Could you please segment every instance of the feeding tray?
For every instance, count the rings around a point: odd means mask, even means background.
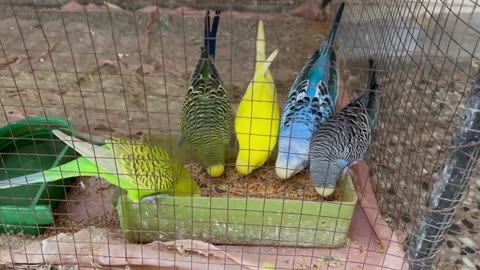
[[[73,130],[74,128],[65,120],[53,117],[35,117],[14,122],[0,128],[0,150],[1,156],[0,181],[49,169],[73,160],[75,156],[75,151],[60,141],[52,134],[51,130],[60,128]],[[41,233],[45,227],[53,223],[52,209],[56,207],[65,192],[64,185],[69,185],[69,179],[64,179],[55,182],[34,184],[0,190],[0,233],[10,232],[37,235]]]
[[[342,180],[336,185],[341,194],[339,201],[333,200],[312,201],[293,199],[267,199],[259,197],[243,196],[228,196],[218,197],[213,195],[198,197],[177,197],[161,198],[157,200],[158,209],[154,204],[147,202],[138,204],[131,201],[125,196],[118,196],[117,207],[121,228],[128,242],[145,243],[157,240],[168,241],[179,239],[192,239],[205,241],[216,244],[289,246],[304,247],[340,247],[345,244],[357,200],[357,196],[350,175]],[[160,137],[149,141],[165,149],[172,147],[171,143],[175,139],[165,139],[164,135],[156,135]],[[175,155],[180,149],[169,150]],[[181,157],[188,157],[184,153]]]

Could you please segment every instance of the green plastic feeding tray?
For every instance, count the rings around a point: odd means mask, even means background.
[[[55,138],[51,131],[59,128],[75,130],[66,120],[52,117],[35,117],[14,122],[0,128],[0,153],[1,157],[0,170],[0,181],[8,181],[8,179],[49,169],[75,159],[75,151]],[[56,182],[35,184],[0,190],[0,233],[20,233],[36,235],[40,234],[45,227],[53,223],[52,209],[56,207],[65,192],[65,185],[69,185],[69,179],[63,179]]]
[[[156,240],[165,241],[180,239],[194,239],[216,244],[288,246],[303,247],[326,247],[331,248],[340,247],[345,244],[357,200],[357,196],[351,179],[349,176],[338,182],[337,188],[342,188],[342,201],[325,201],[321,202],[237,197],[214,198],[206,197],[178,197],[158,198],[157,203],[158,207],[148,202],[138,204],[131,201],[125,196],[118,196],[117,207],[121,228],[127,240],[136,243],[148,243]],[[150,139],[153,143],[166,148],[171,147],[176,137],[170,140],[160,139]],[[178,154],[178,149],[172,153]]]

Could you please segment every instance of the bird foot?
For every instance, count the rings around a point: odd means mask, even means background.
[[[155,195],[147,196],[142,198],[141,201],[141,203],[149,203],[153,204],[157,209],[158,207],[158,203],[157,205],[158,199],[166,198],[171,197],[167,194],[157,194]]]
[[[181,146],[183,143],[183,135],[181,131],[179,134],[179,136],[177,142],[177,146]]]

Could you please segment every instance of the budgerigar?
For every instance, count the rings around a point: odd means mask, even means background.
[[[344,6],[343,2],[338,11],[329,34],[328,39],[322,42],[321,47],[313,54],[296,79],[290,91],[288,99],[283,110],[280,125],[280,131],[278,145],[278,156],[276,162],[276,173],[281,178],[286,179],[300,172],[308,166],[309,158],[309,148],[311,137],[314,132],[320,125],[324,121],[334,114],[338,96],[338,68],[336,59],[336,55],[333,49],[335,37],[343,12]]]
[[[44,171],[6,180],[0,181],[0,189],[30,184],[56,181],[62,178],[81,176],[100,176],[112,184],[128,191],[127,195],[132,201],[137,202],[156,194],[182,196],[200,196],[200,190],[196,182],[192,178],[187,169],[177,161],[173,160],[167,152],[155,146],[140,142],[135,142],[118,138],[107,139],[102,147],[69,136],[58,130],[52,132],[60,139],[79,153],[82,157],[57,167]]]
[[[225,149],[229,143],[233,127],[233,119],[232,110],[227,93],[214,63],[215,56],[216,38],[219,20],[220,11],[216,11],[210,31],[210,17],[208,11],[205,18],[205,24],[204,47],[201,48],[201,56],[196,65],[189,82],[187,91],[182,110],[181,122],[182,130],[179,140],[179,145],[185,139],[191,146],[198,160],[210,176],[217,177],[223,173],[225,160]]]
[[[348,170],[345,169],[351,165],[363,160],[365,156],[372,139],[372,131],[376,124],[379,107],[380,99],[376,77],[376,72],[373,60],[369,60],[370,70],[368,87],[366,92],[348,105],[340,112],[322,124],[318,130],[314,133],[310,148],[311,155],[310,166],[310,175],[317,192],[321,195],[326,196],[332,194],[335,188],[338,177]]]
[[[256,46],[256,64],[254,76],[247,88],[245,95],[240,103],[236,114],[235,123],[235,130],[239,146],[239,151],[236,162],[236,168],[239,173],[247,175],[257,168],[263,165],[270,156],[277,142],[279,129],[280,111],[277,99],[274,82],[269,67],[279,51],[275,50],[266,61],[265,56],[265,37],[263,23],[260,19],[258,27]]]

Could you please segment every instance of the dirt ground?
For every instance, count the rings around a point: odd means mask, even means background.
[[[59,12],[47,9],[35,10],[29,7],[0,8],[0,100],[3,111],[0,115],[0,125],[26,117],[47,115],[66,118],[80,130],[102,135],[124,136],[141,132],[146,133],[178,132],[180,111],[183,101],[187,81],[198,58],[203,34],[203,16],[196,13],[161,13],[157,15],[140,11],[134,13],[117,10],[110,12]],[[376,188],[379,204],[392,227],[411,232],[433,182],[442,166],[447,146],[459,118],[469,85],[468,75],[452,66],[439,66],[428,74],[414,66],[403,67],[404,71],[385,75],[381,80],[382,88],[388,90],[383,98],[382,115],[376,142],[370,153],[371,176]],[[283,106],[290,87],[297,74],[328,32],[329,23],[290,16],[261,15],[265,23],[267,54],[278,48],[280,53],[271,68],[277,88],[279,103]],[[253,72],[256,29],[256,19],[226,12],[222,15],[217,45],[217,65],[231,97],[232,107],[237,107]],[[347,67],[344,87],[353,86],[348,91],[351,97],[358,95],[366,80],[357,69]],[[459,217],[471,220],[470,214],[477,213],[479,186],[470,189],[472,206],[460,210]],[[87,217],[117,216],[110,205],[94,214],[84,213]],[[461,264],[454,257],[441,259],[446,269]],[[480,245],[478,219],[470,237],[476,245]],[[459,254],[466,249],[462,241],[453,252]],[[95,186],[94,191],[105,190],[111,196],[111,188]],[[116,226],[116,221],[109,220],[107,226]],[[58,208],[58,214],[69,207]]]
[[[201,16],[150,15],[143,13],[110,12],[110,17],[104,13],[66,13],[42,11],[36,14],[30,8],[16,8],[12,10],[2,9],[2,26],[0,30],[3,50],[10,61],[15,60],[14,64],[0,67],[2,103],[5,113],[0,119],[2,123],[25,116],[44,115],[66,118],[81,130],[105,132],[105,127],[121,130],[128,133],[139,131],[162,132],[179,132],[179,115],[190,74],[199,55],[203,32],[203,20]],[[276,18],[265,21],[265,28],[268,54],[277,48],[281,51],[271,69],[277,85],[278,99],[282,104],[285,100],[291,83],[314,49],[323,40],[323,36],[328,30],[328,25],[292,17],[287,20]],[[226,13],[222,18],[219,32],[216,62],[231,97],[232,106],[236,108],[251,77],[254,62],[254,43],[256,35],[256,21],[247,18],[233,19]],[[27,61],[25,48],[27,48],[31,62]],[[302,39],[302,46],[298,46],[297,41]],[[304,34],[310,37],[304,41]],[[15,17],[20,20],[17,25]]]

